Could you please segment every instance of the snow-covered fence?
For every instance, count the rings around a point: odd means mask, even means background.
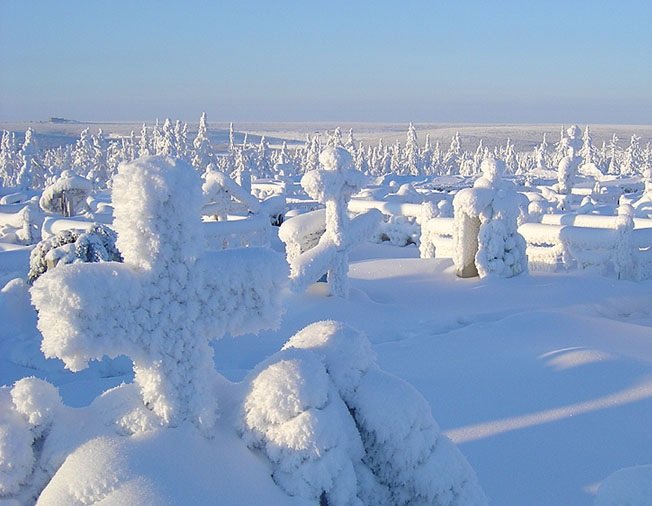
[[[420,254],[420,258],[428,258],[443,257],[452,258],[454,254],[454,235],[455,225],[454,218],[436,217],[421,223]]]
[[[29,245],[39,240],[38,226],[34,210],[28,205],[23,207],[17,212],[0,212],[0,240],[9,242]]]
[[[646,279],[652,276],[652,220],[633,218],[631,205],[621,205],[617,216],[577,215],[572,214],[560,215],[544,215],[542,223],[527,223],[520,226],[518,230],[526,241],[529,266],[534,269],[553,269],[560,265],[568,268],[573,267],[605,271],[611,270],[617,277],[631,279]]]
[[[534,223],[524,223],[518,228],[518,232],[522,235],[526,242],[526,252],[528,260],[528,267],[533,270],[554,270],[565,263],[565,254],[566,250],[560,236],[561,226],[552,224]]]
[[[286,255],[289,263],[292,264],[299,255],[316,246],[326,229],[326,209],[319,209],[317,210],[296,216],[283,222],[279,229],[279,238],[286,244]]]
[[[220,250],[225,249],[245,247],[264,246],[269,246],[271,226],[268,218],[265,214],[262,214],[240,219],[232,219],[225,221],[213,221],[203,222],[202,226],[208,249],[215,249]]]
[[[87,232],[91,230],[96,223],[101,223],[106,225],[110,225],[112,220],[111,216],[105,215],[98,215],[90,219],[86,217],[75,217],[63,218],[51,216],[45,217],[41,229],[42,238],[45,239],[52,237],[66,230],[73,230],[83,232]]]

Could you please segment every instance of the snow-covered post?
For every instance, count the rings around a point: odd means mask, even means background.
[[[144,403],[167,425],[175,426],[187,419],[209,430],[216,416],[215,382],[216,377],[209,340],[228,334],[237,335],[276,325],[281,313],[279,297],[287,278],[287,269],[282,258],[269,249],[249,248],[216,252],[202,251],[201,202],[201,179],[187,162],[155,155],[121,165],[113,186],[117,245],[125,262],[81,263],[61,266],[40,276],[31,290],[32,300],[39,313],[38,327],[43,335],[42,349],[46,357],[61,358],[68,369],[75,371],[85,368],[90,360],[125,355],[133,360],[135,375]]]
[[[347,207],[352,195],[360,189],[364,180],[364,174],[352,168],[353,161],[351,156],[344,148],[329,146],[320,153],[319,160],[324,170],[312,170],[302,177],[301,184],[308,195],[326,205],[326,230],[317,247],[305,253],[298,258],[299,265],[293,268],[293,277],[301,277],[302,264],[308,268],[313,265],[326,265],[328,270],[328,281],[330,293],[344,298],[348,297],[348,251],[353,244],[359,242],[367,235],[370,228],[374,228],[376,219],[380,219],[380,213],[365,214],[357,217],[358,226],[352,224],[347,213]],[[320,255],[321,261],[316,260]],[[316,279],[305,281],[314,282]]]
[[[510,277],[527,270],[526,244],[524,238],[517,232],[519,210],[518,195],[512,186],[501,178],[505,167],[504,162],[492,158],[484,158],[482,165],[483,176],[475,182],[473,188],[464,189],[458,192],[453,201],[455,226],[454,231],[455,254],[453,259],[457,270],[457,275],[464,278],[478,276],[483,277],[493,274]]]
[[[635,228],[634,217],[634,210],[631,204],[621,199],[617,212],[615,223],[616,229],[619,235],[614,260],[614,267],[618,279],[633,279],[636,277],[634,260],[632,253],[633,249],[631,240],[632,232]]]

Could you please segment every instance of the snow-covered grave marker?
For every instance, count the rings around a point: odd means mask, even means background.
[[[301,185],[309,196],[324,204],[326,208],[326,229],[317,246],[303,253],[294,259],[291,264],[291,278],[296,288],[301,289],[316,281],[327,271],[330,294],[346,298],[348,294],[348,276],[349,250],[355,245],[368,238],[382,219],[382,214],[374,209],[350,219],[347,213],[347,207],[352,195],[360,189],[364,180],[364,174],[352,168],[353,161],[351,155],[344,148],[326,147],[318,158],[324,170],[313,170],[306,173],[301,180]]]
[[[195,170],[186,162],[153,155],[122,165],[114,181],[115,228],[118,234],[117,245],[124,258],[124,264],[114,262],[66,265],[48,272],[36,281],[32,289],[32,300],[39,313],[38,327],[43,335],[42,349],[46,357],[60,357],[69,369],[77,371],[86,367],[89,360],[126,355],[132,359],[137,383],[144,402],[166,425],[175,426],[187,419],[208,430],[216,417],[214,382],[216,377],[209,340],[228,333],[241,334],[276,325],[281,314],[279,295],[287,278],[287,268],[282,258],[270,250],[253,248],[202,252],[201,205],[201,182]]]
[[[477,276],[484,277],[491,274],[507,277],[517,275],[527,270],[526,243],[517,230],[519,210],[518,200],[519,196],[509,182],[501,180],[505,165],[502,161],[490,157],[483,160],[481,165],[483,176],[476,181],[473,187],[460,190],[453,199],[455,229],[454,233],[455,253],[453,258],[457,271],[457,275],[464,278]]]
[[[255,214],[260,211],[260,202],[243,188],[234,181],[226,174],[218,170],[214,164],[209,164],[204,174],[204,181],[202,188],[205,202],[203,210],[203,213],[213,215],[217,221],[226,221],[231,210],[234,204],[233,199],[245,206],[248,212]]]

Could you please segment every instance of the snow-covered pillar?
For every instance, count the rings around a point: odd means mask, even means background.
[[[634,218],[634,211],[632,205],[627,202],[621,202],[617,210],[616,225],[616,229],[619,233],[619,237],[614,260],[614,267],[616,274],[619,279],[631,279],[635,278],[635,267],[632,252],[633,251],[631,239],[632,233],[635,227]]]

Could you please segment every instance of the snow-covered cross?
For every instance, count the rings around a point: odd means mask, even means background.
[[[326,229],[317,246],[299,256],[292,265],[292,278],[300,285],[315,282],[327,269],[330,294],[346,298],[348,294],[348,253],[351,247],[367,238],[376,227],[382,216],[378,210],[371,210],[350,220],[347,213],[347,207],[352,195],[360,189],[365,178],[361,172],[353,169],[352,157],[345,149],[338,147],[326,147],[319,156],[319,160],[324,170],[313,170],[306,173],[301,180],[301,185],[309,196],[324,204],[326,208]]]
[[[174,426],[188,419],[203,427],[211,427],[216,415],[215,383],[216,377],[209,340],[224,335],[251,332],[277,324],[281,311],[278,295],[287,279],[287,269],[282,258],[270,250],[253,248],[215,252],[201,252],[201,181],[195,170],[185,162],[160,156],[142,158],[122,166],[114,180],[113,197],[118,247],[124,258],[124,264],[114,262],[66,265],[52,270],[39,278],[32,288],[32,299],[39,312],[38,326],[43,336],[42,349],[46,357],[60,357],[69,369],[76,371],[87,367],[88,360],[126,355],[132,359],[137,383],[145,403],[165,424]]]

